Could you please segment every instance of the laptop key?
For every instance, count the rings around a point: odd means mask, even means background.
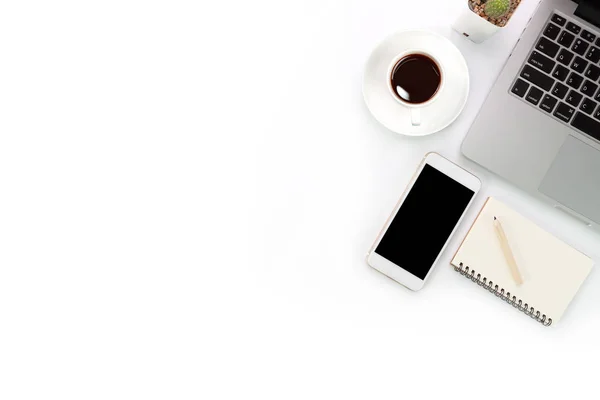
[[[581,30],[581,27],[580,27],[572,22],[570,22],[566,25],[566,29],[578,35]]]
[[[557,60],[561,63],[565,65],[569,65],[574,56],[574,54],[569,51],[565,49],[561,49],[559,54],[558,55]]]
[[[543,91],[534,86],[532,86],[528,93],[526,97],[526,100],[535,105],[537,105],[541,99],[544,93]]]
[[[581,36],[582,37],[586,40],[590,42],[594,42],[595,38],[596,40],[596,35],[584,29],[581,33],[580,37]]]
[[[536,49],[547,55],[552,58],[554,58],[558,52],[560,48],[560,46],[544,37],[541,37],[536,46]]]
[[[589,46],[589,44],[581,39],[576,39],[571,49],[576,53],[583,56],[586,52]]]
[[[600,79],[600,67],[594,66],[595,65],[590,65],[586,71],[584,75],[591,80],[594,81],[598,80],[599,77]]]
[[[588,64],[589,63],[582,58],[578,56],[576,56],[571,66],[576,72],[583,73]]]
[[[545,72],[549,74],[557,63],[544,55],[536,51],[533,51],[528,61],[531,64],[535,66]],[[583,59],[580,60],[583,61],[587,64]]]
[[[598,85],[588,80],[586,80],[581,88],[581,92],[586,95],[590,97],[593,97],[595,92],[598,88]]]
[[[557,117],[561,120],[565,122],[569,122],[573,116],[575,109],[564,103],[560,102],[553,115]]]
[[[592,114],[594,110],[598,103],[594,102],[594,101],[587,98],[584,98],[584,99],[579,109],[588,114]]]
[[[569,89],[568,87],[559,82],[557,82],[552,91],[552,94],[560,99],[563,99],[567,93]]]
[[[517,80],[511,90],[511,92],[519,96],[519,97],[523,97],[525,94],[530,85],[528,83],[521,79],[517,79]]]
[[[600,91],[598,91],[598,92],[594,98],[594,100],[599,101],[600,101]]]
[[[577,107],[581,101],[583,97],[580,93],[571,90],[568,95],[566,99],[566,102],[571,105],[575,107]]]
[[[545,111],[549,113],[551,113],[555,106],[558,101],[558,100],[554,98],[547,94],[546,94],[540,105],[540,108]]]
[[[543,35],[548,37],[553,40],[557,37],[561,29],[556,25],[552,23],[549,23],[543,33]]]
[[[563,31],[560,36],[558,40],[558,43],[566,47],[570,47],[575,37],[574,35],[566,31]]]
[[[600,141],[600,121],[595,120],[581,112],[577,112],[571,124],[571,125],[592,137]],[[600,114],[599,116],[595,118],[600,118]],[[595,114],[599,114],[598,112]]]
[[[599,60],[600,62],[600,50],[598,47],[592,46],[586,54],[585,58],[589,60],[593,63],[598,63]]]
[[[529,65],[525,65],[520,75],[524,79],[538,86],[547,91],[550,91],[554,83],[554,79]]]
[[[572,72],[566,82],[569,86],[575,89],[578,89],[583,81],[583,77],[573,72]]]
[[[557,14],[553,14],[551,21],[562,27],[565,25],[566,21],[566,20],[564,17],[560,16]]]
[[[594,115],[595,118],[600,120],[600,108],[599,108]]]
[[[559,64],[558,64],[555,69],[552,75],[555,78],[561,81],[564,81],[567,77],[570,71],[570,70],[566,68]]]

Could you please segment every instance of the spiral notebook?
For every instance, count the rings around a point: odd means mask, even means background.
[[[593,267],[593,260],[539,227],[501,202],[493,198],[488,199],[451,262],[455,270],[519,310],[543,324],[548,326],[559,321]],[[511,273],[506,256],[502,249],[494,227],[494,216],[501,222],[523,280],[522,285],[517,285]]]

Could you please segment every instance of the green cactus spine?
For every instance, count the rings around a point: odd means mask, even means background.
[[[501,17],[505,15],[509,12],[511,4],[511,0],[489,0],[485,3],[484,10],[486,15],[491,18],[496,19]]]

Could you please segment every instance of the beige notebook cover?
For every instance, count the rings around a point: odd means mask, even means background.
[[[569,304],[592,269],[593,260],[539,227],[501,202],[493,198],[489,198],[451,262],[455,269],[496,295],[540,322],[547,326],[560,320]],[[516,284],[494,228],[494,217],[497,217],[501,224],[523,279],[521,286]]]

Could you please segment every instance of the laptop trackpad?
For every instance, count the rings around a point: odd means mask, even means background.
[[[545,176],[538,190],[543,193],[582,215],[600,224],[600,151],[569,135]]]

